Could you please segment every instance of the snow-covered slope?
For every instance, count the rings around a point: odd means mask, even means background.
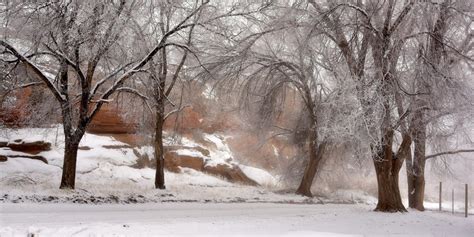
[[[229,182],[223,179],[187,168],[182,168],[180,173],[165,172],[167,190],[157,190],[153,188],[155,171],[150,168],[137,169],[130,167],[136,163],[137,157],[134,153],[133,148],[146,153],[151,157],[153,150],[149,147],[134,148],[111,137],[86,134],[80,144],[77,163],[76,190],[68,191],[58,189],[61,176],[64,145],[61,127],[44,129],[40,128],[9,130],[0,130],[0,141],[6,142],[18,139],[31,142],[38,141],[46,141],[52,144],[52,150],[40,152],[36,155],[45,157],[49,164],[36,160],[21,158],[10,158],[5,162],[0,162],[0,201],[23,202],[49,201],[58,202],[91,202],[95,203],[112,202],[184,201],[208,201],[231,202],[247,200],[256,201],[302,201],[306,199],[295,195],[284,195],[274,194],[268,190],[278,186],[278,180],[268,172],[257,168],[241,165],[234,159],[222,136],[206,134],[205,139],[214,145],[209,147],[210,155],[205,157],[206,165],[225,164],[237,165],[249,177],[266,187],[250,187]],[[188,139],[182,139],[182,147],[191,147],[199,145]],[[15,152],[5,148],[0,148],[0,155]],[[185,153],[190,150],[181,150]],[[202,155],[200,154],[186,154],[190,155]],[[169,146],[171,141],[166,141]]]

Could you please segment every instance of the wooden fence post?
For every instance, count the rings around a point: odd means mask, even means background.
[[[442,182],[440,182],[439,189],[439,210],[441,213],[442,209]]]
[[[465,216],[467,219],[468,215],[468,184],[465,184]]]
[[[452,189],[452,213],[454,216],[454,189]]]

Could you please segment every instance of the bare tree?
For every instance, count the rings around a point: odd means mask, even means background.
[[[190,2],[186,1],[151,3],[145,7],[150,9],[148,24],[140,27],[138,35],[142,36],[148,44],[153,38],[168,34],[173,29],[173,25],[181,21],[186,21],[189,26],[178,33],[166,38],[164,42],[166,46],[160,52],[157,60],[150,60],[149,67],[145,71],[149,74],[148,83],[143,83],[147,86],[150,82],[153,88],[151,94],[153,99],[155,123],[154,130],[154,145],[156,165],[155,187],[159,189],[165,189],[163,138],[163,128],[165,120],[171,115],[181,111],[186,106],[172,101],[171,94],[176,84],[185,79],[190,79],[192,74],[198,74],[200,70],[205,74],[209,73],[201,59],[203,52],[211,46],[207,41],[216,35],[223,26],[224,22],[236,20],[250,16],[258,12],[258,10],[268,6],[268,3],[258,1],[249,4],[233,3],[211,3],[207,1]],[[153,17],[156,13],[159,15],[154,23]]]
[[[181,71],[185,65],[188,55],[191,51],[191,42],[195,25],[192,25],[189,29],[185,38],[185,44],[171,43],[183,51],[182,55],[177,65],[170,62],[170,56],[168,51],[165,47],[160,54],[160,61],[157,65],[151,64],[151,78],[153,82],[153,86],[155,107],[155,137],[154,145],[156,165],[155,184],[155,188],[165,189],[163,138],[163,127],[165,119],[171,114],[179,111],[180,108],[171,111],[167,114],[165,114],[165,106],[168,104],[176,105],[171,102],[169,97],[177,81]],[[159,3],[160,21],[160,31],[162,35],[166,34],[169,31],[174,19],[173,18],[180,6],[175,6],[171,3]],[[201,8],[201,10],[194,15],[190,22],[197,23],[203,7],[207,2],[202,3],[194,8]],[[170,73],[171,78],[167,77]],[[171,41],[167,39],[167,43]]]
[[[258,106],[257,110],[266,124],[271,124],[278,108],[286,98],[285,93],[293,93],[298,95],[302,103],[301,113],[308,124],[303,125],[308,129],[305,140],[309,160],[306,166],[296,193],[307,196],[312,196],[311,189],[313,181],[319,170],[325,153],[333,146],[346,142],[351,135],[349,131],[354,131],[353,122],[357,115],[357,104],[354,95],[349,93],[354,90],[334,68],[334,50],[329,39],[318,29],[304,18],[299,18],[301,9],[299,4],[278,5],[277,10],[269,9],[267,15],[273,16],[273,22],[254,22],[263,30],[248,33],[228,48],[224,48],[224,53],[216,54],[224,56],[214,57],[208,68],[218,77],[222,78],[220,83],[229,88],[235,88],[243,92],[241,103],[248,106]],[[277,127],[281,130],[290,131],[285,133],[277,133],[277,135],[284,135],[293,134],[292,129]]]
[[[357,94],[367,122],[367,130],[378,183],[378,203],[375,210],[388,212],[401,211],[406,211],[402,203],[398,183],[399,171],[404,161],[404,156],[411,143],[409,135],[404,137],[396,154],[392,150],[394,139],[394,129],[399,122],[393,118],[392,111],[393,73],[396,68],[399,56],[399,51],[404,42],[403,37],[404,30],[411,29],[407,25],[410,13],[415,5],[415,1],[410,1],[401,6],[395,1],[386,2],[377,7],[376,3],[370,2],[364,3],[360,1],[344,3],[329,2],[324,5],[311,0],[311,4],[317,11],[328,30],[327,34],[339,48],[346,62],[351,76],[357,84]],[[369,48],[372,54],[373,72],[368,75],[366,65]],[[341,9],[354,11],[352,16],[339,19]],[[351,20],[356,23],[353,28],[345,29],[344,20]],[[349,41],[346,34],[352,34],[354,40]],[[399,116],[398,121],[405,119],[404,113]]]
[[[470,96],[468,95],[470,86],[462,79],[463,75],[459,73],[452,74],[459,65],[473,60],[468,55],[472,47],[472,34],[458,35],[456,40],[447,36],[466,32],[466,24],[452,24],[456,22],[464,22],[453,15],[470,9],[462,10],[462,1],[456,2],[445,0],[441,4],[433,6],[426,6],[424,14],[427,15],[437,11],[436,17],[431,19],[427,17],[427,30],[420,30],[422,36],[417,38],[418,42],[417,58],[418,62],[414,68],[414,88],[411,93],[403,93],[410,97],[412,114],[410,120],[410,131],[414,144],[414,154],[413,158],[409,156],[406,163],[407,171],[409,206],[419,210],[424,210],[423,202],[425,181],[424,174],[426,160],[445,154],[453,154],[473,151],[470,149],[443,152],[427,156],[426,152],[429,145],[429,135],[428,128],[437,120],[442,120],[446,116],[452,116],[461,113],[471,106]]]
[[[357,86],[358,97],[365,117],[372,155],[377,176],[379,201],[376,210],[381,211],[405,211],[400,195],[398,184],[399,171],[405,159],[407,159],[410,187],[410,205],[423,210],[422,206],[414,204],[413,197],[418,195],[418,199],[422,202],[423,196],[413,189],[414,182],[418,183],[419,192],[423,193],[423,182],[421,174],[417,182],[412,175],[415,168],[418,174],[423,173],[426,138],[426,123],[427,101],[436,98],[433,94],[427,94],[431,86],[425,83],[426,79],[418,79],[416,85],[420,87],[414,92],[407,91],[400,79],[401,71],[405,68],[417,68],[413,62],[400,62],[400,54],[406,55],[406,50],[413,50],[406,44],[412,39],[426,36],[429,40],[427,50],[423,50],[423,58],[430,58],[421,64],[424,71],[431,71],[430,76],[438,69],[447,45],[443,41],[443,35],[446,30],[446,12],[449,7],[449,0],[439,4],[428,2],[407,1],[403,4],[398,1],[387,1],[379,5],[375,2],[351,1],[343,3],[333,2],[322,3],[310,0],[309,3],[315,8],[328,30],[326,34],[339,48],[347,64],[348,69]],[[432,8],[440,6],[440,14],[432,27],[427,29],[420,27],[427,18],[419,17],[415,13],[423,13],[424,7]],[[402,136],[396,154],[393,150],[397,129]],[[402,95],[406,95],[412,103],[408,106],[404,106]],[[415,142],[415,156],[412,161],[411,143]],[[459,55],[460,51],[451,46],[451,50]],[[372,54],[372,59],[368,58],[368,53]],[[393,112],[396,108],[398,116]],[[437,78],[435,83],[442,81]],[[353,21],[348,25],[346,21]],[[422,72],[418,70],[417,76]]]
[[[33,77],[45,84],[59,103],[61,107],[65,138],[66,143],[64,156],[63,173],[60,188],[70,188],[74,189],[77,154],[79,144],[88,126],[94,117],[104,104],[109,102],[114,92],[124,89],[123,84],[136,74],[141,72],[143,67],[159,52],[171,44],[166,41],[169,37],[195,25],[188,21],[200,11],[208,1],[204,1],[190,11],[186,17],[171,27],[162,35],[157,43],[139,60],[131,59],[127,62],[108,60],[110,54],[117,53],[118,42],[123,36],[124,30],[129,21],[130,15],[135,6],[135,2],[127,3],[123,1],[112,4],[103,1],[91,2],[71,1],[73,2],[58,2],[43,4],[33,4],[21,5],[19,11],[26,11],[27,24],[32,23],[29,19],[44,19],[46,15],[52,19],[47,27],[39,29],[44,37],[40,38],[38,48],[42,49],[55,60],[56,73],[55,78],[49,78],[31,58],[43,54],[43,52],[26,55],[5,40],[1,40],[0,44],[4,49],[3,54],[10,55],[25,66]],[[70,86],[72,79],[79,81],[78,95]],[[102,78],[96,79],[99,65],[105,71],[100,72]],[[73,111],[79,103],[78,115]],[[127,88],[130,92],[138,94],[135,90]],[[107,68],[112,68],[107,72]]]

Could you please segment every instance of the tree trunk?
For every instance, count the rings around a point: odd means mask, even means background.
[[[408,191],[408,195],[409,207],[411,208],[415,208],[415,177],[413,173],[413,160],[411,156],[406,160],[406,169],[407,179]]]
[[[166,188],[165,184],[164,169],[163,144],[163,130],[164,116],[163,114],[164,110],[162,104],[158,104],[156,116],[155,137],[155,141],[154,145],[156,165],[155,184],[155,188],[160,189],[164,189]]]
[[[414,142],[415,148],[414,153],[413,172],[413,183],[414,187],[413,198],[413,203],[409,206],[411,207],[424,212],[424,207],[423,203],[424,199],[425,181],[424,172],[425,167],[426,145],[426,125],[420,124],[421,126],[417,128],[414,138]]]
[[[409,207],[422,211],[425,211],[423,201],[424,201],[425,179],[424,174],[426,158],[426,135],[427,121],[424,121],[425,117],[426,109],[430,107],[428,103],[429,99],[424,95],[419,94],[415,99],[415,103],[417,110],[414,115],[414,126],[413,133],[415,149],[414,152],[413,164],[409,171],[407,166],[407,176],[409,180]],[[429,50],[427,55],[425,55],[430,63],[428,67],[430,71],[432,67],[436,71],[443,61],[446,52],[444,41],[447,25],[448,13],[451,0],[445,0],[440,5],[440,9],[438,17],[435,24],[430,33]],[[431,91],[430,84],[424,79],[419,81],[418,88],[419,91]]]
[[[424,211],[424,196],[425,184],[425,180],[424,175],[419,175],[421,176],[415,176],[414,185],[413,204],[411,207],[420,211]]]
[[[416,173],[415,169],[414,167],[410,168],[409,168],[407,164],[407,171],[408,191],[409,203],[409,207],[412,208],[416,209],[420,211],[424,211],[424,198],[425,182],[424,173]]]
[[[314,178],[319,168],[323,155],[326,146],[325,141],[317,147],[317,139],[315,134],[310,134],[309,153],[309,163],[305,169],[303,177],[299,186],[296,192],[298,194],[309,197],[312,197],[311,189]]]
[[[74,189],[75,187],[75,183],[76,165],[79,142],[73,141],[72,142],[70,138],[66,140],[66,141],[63,164],[62,178],[61,180],[60,189]]]
[[[402,202],[399,187],[399,171],[403,163],[403,159],[408,150],[407,148],[411,143],[409,136],[405,136],[396,156],[392,150],[393,138],[393,131],[387,122],[389,121],[389,111],[386,109],[386,114],[382,129],[384,135],[383,136],[379,146],[376,150],[373,150],[375,157],[373,157],[374,165],[376,172],[378,188],[378,202],[375,211],[388,212],[407,212]]]
[[[413,161],[411,145],[413,140],[410,133],[408,133],[407,129],[404,129],[403,140],[397,153],[396,158],[398,163],[396,169],[400,169],[403,164],[403,161],[406,161],[406,170],[407,180],[408,192],[409,208],[415,208],[415,177],[413,171]]]
[[[375,211],[386,212],[407,212],[402,202],[399,187],[399,172],[404,160],[407,155],[411,141],[410,136],[405,136],[396,155],[392,150],[394,132],[389,122],[390,120],[390,110],[386,109],[384,120],[382,126],[382,130],[383,136],[378,146],[373,151],[374,156],[373,159],[377,178],[378,190],[378,202]],[[385,107],[388,108],[388,103],[385,103]]]
[[[377,177],[378,189],[378,202],[375,211],[388,212],[407,212],[402,202],[400,193],[399,188],[398,178],[399,178],[398,172],[392,172],[391,166],[392,160],[392,156],[388,161],[385,156],[383,159],[384,160],[374,159],[374,164],[376,172]]]

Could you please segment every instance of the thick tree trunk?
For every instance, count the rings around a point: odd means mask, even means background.
[[[407,212],[402,202],[401,195],[400,195],[398,179],[399,177],[398,172],[392,172],[391,163],[394,162],[390,156],[388,161],[385,156],[382,160],[378,159],[374,159],[374,164],[376,172],[377,177],[378,191],[378,202],[375,211],[388,212]]]
[[[424,212],[424,207],[423,203],[424,199],[425,181],[424,172],[425,168],[426,144],[426,126],[422,124],[417,129],[414,138],[414,142],[415,148],[414,153],[413,172],[413,203],[409,206],[411,207]]]
[[[409,207],[422,211],[424,211],[424,207],[423,203],[424,199],[425,181],[424,173],[426,160],[426,125],[423,120],[423,111],[417,111],[414,115],[412,122],[414,126],[412,133],[414,145],[414,155],[413,159],[407,160],[407,177],[408,187]],[[419,101],[418,101],[418,106],[427,106]]]
[[[408,187],[409,207],[416,209],[420,211],[424,211],[424,194],[425,186],[424,167],[425,163],[423,158],[423,161],[418,160],[416,163],[415,161],[413,166],[409,166],[407,162],[407,177]],[[415,140],[415,154],[416,152],[416,142]]]
[[[382,127],[382,132],[383,136],[378,147],[374,148],[374,155],[373,159],[376,172],[378,188],[378,202],[375,211],[388,212],[407,212],[402,202],[399,187],[399,172],[405,158],[406,158],[411,142],[410,136],[404,136],[402,143],[396,155],[392,150],[394,132],[389,122],[390,120],[390,110],[388,110],[388,103],[385,104],[386,109],[386,113]]]
[[[314,178],[319,168],[323,155],[326,145],[324,142],[318,146],[317,143],[317,138],[315,134],[310,134],[309,153],[309,162],[304,172],[304,174],[300,184],[296,192],[298,194],[309,197],[312,197],[311,189]]]
[[[406,160],[406,168],[408,195],[409,207],[411,208],[415,208],[415,177],[413,173],[413,162],[412,157],[408,157],[410,158]]]
[[[405,132],[403,136],[403,140],[397,153],[396,157],[398,164],[401,169],[402,163],[404,161],[406,161],[406,173],[407,177],[408,195],[409,207],[411,208],[415,208],[415,177],[413,171],[413,161],[411,145],[413,140],[410,133],[409,135],[405,128]],[[399,167],[394,167],[397,168]]]
[[[386,110],[383,126],[382,125],[383,136],[381,141],[379,147],[374,150],[375,157],[373,157],[374,165],[376,172],[378,188],[378,202],[375,211],[388,212],[407,212],[402,202],[399,187],[399,172],[402,165],[410,144],[411,144],[411,139],[405,135],[396,156],[392,150],[393,138],[393,130],[388,122],[390,117],[389,110]],[[387,103],[384,105],[388,108]]]
[[[165,183],[164,171],[163,142],[163,128],[164,118],[163,114],[164,110],[162,105],[161,107],[159,103],[157,110],[156,117],[155,136],[155,140],[154,145],[156,165],[155,184],[155,188],[160,189],[164,189],[166,188]]]
[[[403,205],[399,189],[399,172],[411,142],[410,136],[405,136],[396,155],[392,150],[394,132],[390,124],[390,112],[387,99],[385,105],[386,110],[382,127],[382,132],[383,136],[378,147],[373,150],[375,156],[373,157],[374,165],[376,172],[378,188],[378,202],[375,211],[388,212],[407,212]]]
[[[425,184],[425,180],[424,175],[420,175],[422,176],[415,176],[414,187],[413,202],[411,207],[420,211],[424,211],[424,196]]]
[[[71,139],[67,139],[65,147],[63,165],[62,177],[60,187],[60,189],[74,189],[75,187],[75,183],[76,165],[79,142],[72,141],[68,141]]]

